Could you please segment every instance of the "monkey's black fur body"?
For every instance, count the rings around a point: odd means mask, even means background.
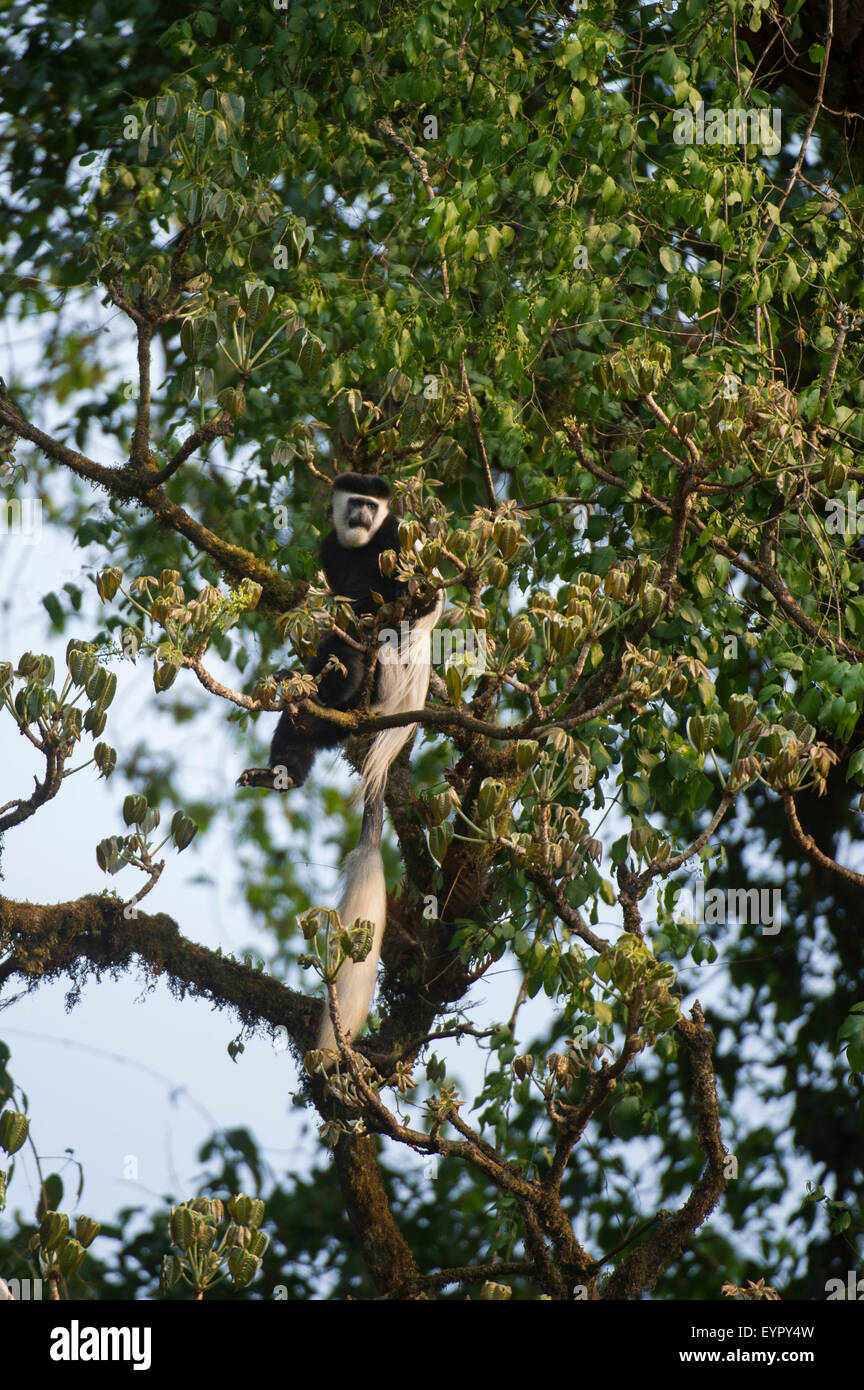
[[[414,734],[415,724],[401,724],[376,732],[362,766],[364,813],[361,837],[345,863],[339,913],[346,928],[359,920],[372,925],[372,941],[364,960],[345,959],[339,969],[331,1015],[328,1007],[322,1017],[317,1046],[326,1056],[338,1051],[335,1022],[337,1008],[344,1035],[353,1039],[362,1029],[374,991],[381,944],[386,924],[387,894],[381,847],[384,799],[391,763]],[[357,620],[346,634],[357,641],[360,619],[376,614],[380,602],[395,603],[408,593],[407,584],[381,573],[379,561],[383,551],[400,549],[398,523],[389,510],[390,487],[383,479],[343,473],[334,479],[331,504],[334,527],[320,545],[320,561],[332,592],[349,600]],[[443,609],[443,594],[437,592],[431,602],[411,616],[404,644],[400,634],[397,652],[381,650],[376,663],[372,705],[379,713],[402,714],[424,706],[430,678],[429,636]],[[271,745],[268,768],[244,771],[238,785],[283,790],[304,784],[319,749],[335,747],[342,739],[342,731],[321,717],[303,710],[294,715],[283,711]],[[317,699],[326,708],[345,710],[356,706],[364,684],[365,652],[332,632],[323,639],[305,670],[319,679]],[[333,657],[343,669],[324,669]]]
[[[373,616],[379,607],[372,594],[378,594],[385,603],[397,602],[408,592],[404,583],[382,574],[378,562],[383,551],[400,549],[398,521],[386,508],[391,489],[382,478],[347,473],[338,476],[334,483],[334,494],[344,494],[341,519],[334,514],[337,526],[322,539],[318,555],[331,592],[349,600],[358,617]],[[267,769],[248,769],[238,780],[238,785],[286,790],[303,785],[309,775],[317,752],[337,746],[345,735],[336,725],[302,710],[294,716],[286,710],[282,713],[271,744]],[[319,681],[317,699],[320,704],[336,710],[349,710],[357,704],[364,680],[364,654],[335,633],[322,639],[314,657],[305,665],[306,673],[318,678],[332,656],[346,669],[330,669]],[[383,515],[365,545],[344,545],[337,531],[352,519],[352,506],[361,525],[364,521],[361,499],[371,499],[366,514],[376,507]],[[381,671],[377,665],[371,703],[380,695]],[[347,631],[356,641],[361,635],[354,626]]]
[[[349,600],[358,616],[372,616],[377,606],[370,596],[374,589],[388,604],[404,596],[405,586],[381,574],[378,562],[381,553],[388,549],[399,549],[398,523],[391,514],[366,546],[349,551],[340,544],[334,530],[323,539],[319,552],[322,567],[332,592]],[[300,787],[309,776],[317,751],[335,747],[342,741],[343,731],[333,724],[303,710],[295,716],[283,710],[273,738],[268,758],[269,769],[284,767],[291,786]],[[344,641],[338,634],[329,634],[322,640],[315,655],[306,665],[306,673],[318,678],[332,655],[345,667],[345,674],[337,669],[329,670],[319,682],[317,701],[330,709],[348,710],[357,702],[364,679],[364,654]],[[373,702],[381,674],[376,670]],[[357,639],[358,631],[352,627],[348,634]]]

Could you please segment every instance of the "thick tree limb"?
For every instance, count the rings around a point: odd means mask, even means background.
[[[271,977],[182,937],[176,922],[164,913],[149,915],[134,910],[126,920],[121,902],[112,897],[89,895],[72,902],[47,905],[24,903],[0,897],[0,987],[15,977],[32,986],[42,980],[69,977],[77,992],[88,973],[121,972],[130,968],[134,956],[139,958],[151,976],[166,976],[171,991],[180,998],[188,994],[234,1008],[243,1023],[254,1026],[263,1022],[285,1029],[301,1053],[309,1046],[320,1012],[320,1002],[290,989]]]
[[[696,1111],[699,1144],[707,1160],[705,1168],[682,1207],[675,1213],[660,1213],[660,1223],[652,1236],[628,1254],[601,1285],[600,1299],[629,1300],[639,1297],[643,1291],[653,1289],[666,1264],[680,1255],[692,1235],[707,1218],[718,1202],[727,1184],[726,1155],[722,1141],[714,1071],[712,1061],[713,1036],[706,1025],[700,1005],[695,1003],[690,1020],[682,1018],[675,1029],[689,1054],[692,1090]]]
[[[377,1160],[374,1141],[371,1136],[342,1133],[334,1151],[334,1162],[347,1213],[361,1253],[379,1296],[410,1300],[420,1296],[424,1281],[410,1248],[393,1216]]]

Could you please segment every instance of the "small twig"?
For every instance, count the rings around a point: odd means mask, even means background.
[[[770,223],[757,253],[757,261],[762,254],[775,226],[779,221],[780,214],[789,197],[802,169],[808,146],[822,105],[829,64],[833,36],[834,0],[828,0],[828,16],[824,44],[824,52],[815,103],[796,160],[777,208],[775,218],[766,217],[766,222]]]

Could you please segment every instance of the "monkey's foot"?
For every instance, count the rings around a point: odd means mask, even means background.
[[[283,791],[289,790],[297,784],[287,775],[284,766],[274,768],[251,768],[244,771],[234,784],[239,787],[262,788]]]

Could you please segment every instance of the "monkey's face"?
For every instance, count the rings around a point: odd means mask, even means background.
[[[364,546],[370,541],[382,524],[388,512],[388,502],[384,499],[350,492],[334,491],[332,501],[334,527],[342,547],[353,549]]]

